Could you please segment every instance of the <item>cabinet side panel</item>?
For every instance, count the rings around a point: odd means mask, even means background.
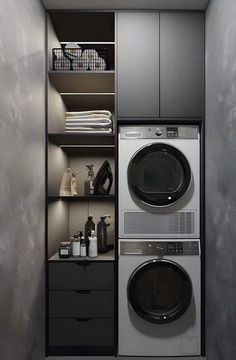
[[[201,117],[203,105],[202,102],[203,69],[204,47],[204,18],[203,13],[161,13],[160,16],[160,117]]]
[[[118,87],[118,117],[159,117],[159,14],[156,12],[119,12],[117,17],[118,21],[117,39],[118,43],[117,51]]]
[[[60,186],[64,171],[69,165],[69,163],[66,155],[61,148],[49,142],[48,147],[48,192],[49,196],[58,196],[60,191]]]
[[[65,113],[67,109],[60,95],[51,83],[48,80],[48,132],[51,133],[64,133],[65,129]]]
[[[60,48],[61,46],[56,34],[55,30],[49,15],[47,15],[47,34],[48,60],[48,64],[49,70],[52,70],[52,49],[55,48]]]
[[[48,257],[51,257],[54,253],[58,251],[61,241],[68,241],[68,237],[69,231],[68,229],[69,225],[69,209],[68,211],[69,206],[66,202],[62,201],[57,201],[49,204],[48,209]]]

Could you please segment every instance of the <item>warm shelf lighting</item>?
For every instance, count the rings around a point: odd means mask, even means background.
[[[113,148],[116,146],[114,145],[98,145],[100,144],[86,145],[88,144],[84,145],[75,144],[73,145],[63,144],[59,146],[62,148],[99,148],[97,147],[104,148]]]
[[[70,93],[60,92],[60,95],[65,96],[72,96],[81,95],[85,96],[89,95],[104,96],[110,95],[114,96],[116,94],[114,93]]]

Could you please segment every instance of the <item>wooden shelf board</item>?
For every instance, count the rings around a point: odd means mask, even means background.
[[[81,111],[86,110],[102,110],[104,109],[109,110],[113,113],[114,113],[115,103],[115,93],[93,93],[95,94],[89,93],[84,94],[79,93],[75,93],[71,94],[67,93],[62,93],[60,94],[69,112],[74,110],[76,111],[80,110]]]
[[[114,249],[106,253],[102,254],[98,254],[98,256],[93,258],[88,256],[84,257],[76,256],[68,258],[60,258],[58,252],[56,252],[53,256],[48,259],[48,261],[69,261],[67,262],[74,261],[114,261],[115,258]]]
[[[86,42],[77,41],[76,44],[83,45],[115,45],[115,42],[98,42],[100,41],[94,42],[88,42],[84,41]],[[65,45],[69,43],[75,42],[73,41],[61,41],[60,44]]]
[[[48,137],[49,141],[57,145],[85,145],[89,147],[89,145],[114,145],[115,143],[115,135],[114,133],[108,134],[83,134],[75,133],[77,134],[65,133],[53,133],[49,134],[48,133]]]
[[[48,200],[51,201],[59,201],[57,200],[70,201],[76,202],[83,201],[101,201],[114,200],[116,199],[116,195],[92,195],[90,196],[48,196]]]
[[[54,71],[52,70],[48,72],[49,79],[53,86],[61,93],[113,93],[115,88],[114,84],[115,82],[115,71]]]
[[[49,70],[48,72],[50,77],[51,74],[52,76],[57,75],[65,75],[69,74],[73,75],[86,74],[101,74],[99,75],[106,74],[115,74],[115,70],[95,71],[89,71],[91,70],[85,71],[81,71],[67,70],[69,71],[63,70],[64,71]]]

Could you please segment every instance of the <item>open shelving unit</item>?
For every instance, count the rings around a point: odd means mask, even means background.
[[[52,11],[47,14],[47,47],[48,51],[47,70],[48,74],[47,89],[47,186],[46,196],[47,210],[46,254],[47,258],[46,284],[47,288],[46,341],[47,355],[115,355],[114,303],[110,305],[110,316],[108,320],[100,314],[101,321],[91,316],[90,324],[70,318],[66,319],[60,312],[55,315],[54,309],[59,305],[62,298],[69,298],[74,296],[71,291],[77,291],[78,303],[87,296],[89,304],[91,294],[99,299],[100,289],[108,299],[114,299],[114,276],[115,250],[110,251],[106,254],[99,254],[97,258],[82,257],[74,257],[66,259],[59,258],[58,253],[60,242],[67,241],[77,231],[84,231],[84,226],[89,214],[93,214],[95,225],[103,214],[110,214],[115,218],[117,200],[115,179],[116,165],[116,138],[115,81],[116,77],[115,60],[115,17],[114,12],[92,12]],[[59,71],[53,70],[53,63],[52,49],[61,48],[68,42],[75,42],[80,45],[82,49],[97,49],[106,48],[108,58],[107,71]],[[105,134],[65,133],[65,111],[85,111],[87,110],[108,110],[112,113],[113,121],[113,132]],[[112,169],[114,180],[109,195],[85,195],[84,188],[84,182],[87,176],[86,164],[93,163],[95,176],[104,160],[108,160]],[[78,177],[78,196],[60,196],[60,184],[64,172],[67,167],[79,172]],[[63,278],[67,278],[67,284],[82,271],[90,287],[84,292],[83,284],[71,285],[71,290],[66,287],[63,281],[58,280],[59,274],[63,274]],[[91,334],[90,343],[79,336],[74,335],[75,331]],[[71,327],[71,336],[63,337],[65,325]],[[93,276],[96,276],[96,286],[100,284],[101,288],[93,287]],[[100,335],[103,330],[100,326],[106,326],[104,336]],[[102,279],[107,277],[107,271],[109,275],[105,284]],[[115,246],[115,231],[114,233],[114,248]]]
[[[99,202],[116,202],[115,185],[108,196],[85,196],[82,189],[86,171],[84,165],[88,160],[93,164],[93,157],[96,160],[94,166],[95,173],[102,161],[106,159],[112,162],[112,169],[115,174],[115,132],[116,128],[115,119],[115,20],[114,12],[76,12],[53,11],[48,14],[47,34],[48,38],[48,117],[47,121],[48,127],[48,194],[49,212],[51,203],[60,201],[71,203],[83,202],[83,204],[95,202],[99,207]],[[109,71],[59,71],[53,70],[52,49],[59,48],[70,42],[75,42],[83,48],[89,49],[107,47]],[[94,110],[96,109],[108,109],[113,115],[113,133],[105,134],[66,133],[64,129],[66,111],[75,111]],[[79,192],[77,197],[59,197],[59,186],[64,170],[71,166],[76,166],[76,170],[80,171]],[[61,236],[57,241],[57,246],[64,240]],[[56,242],[55,239],[48,238],[48,242]],[[72,235],[70,229],[68,237]],[[108,212],[112,210],[108,207]],[[52,253],[48,253],[49,258]]]

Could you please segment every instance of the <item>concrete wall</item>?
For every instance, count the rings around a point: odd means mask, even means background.
[[[0,242],[0,358],[6,360],[38,360],[44,358],[44,191],[45,175],[44,166],[45,92],[45,15],[40,0],[1,0],[0,23],[0,227],[1,231]]]
[[[206,14],[206,153],[206,280],[206,292],[207,356],[207,360],[229,360],[236,359],[236,343],[235,339],[236,329],[236,308],[235,304],[236,298],[236,0],[212,0]]]

